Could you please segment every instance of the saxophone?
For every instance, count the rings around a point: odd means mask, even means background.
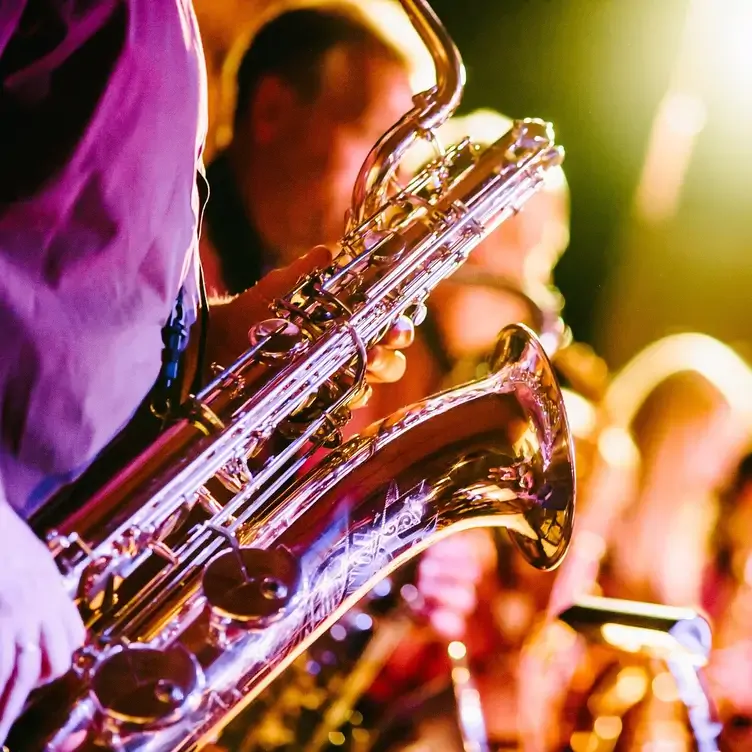
[[[592,645],[601,645],[620,658],[601,672],[588,696],[584,723],[576,724],[567,749],[612,752],[623,742],[628,729],[633,732],[625,748],[641,748],[654,745],[664,745],[673,749],[695,749],[699,752],[717,752],[721,728],[700,671],[707,663],[711,647],[711,630],[708,622],[694,610],[652,604],[588,596],[559,615],[559,622],[581,635]],[[626,715],[636,713],[640,716],[631,725],[625,722]],[[658,701],[651,697],[651,691],[660,695]]]
[[[68,675],[33,695],[6,742],[13,752],[109,749],[118,752],[186,752],[206,745],[372,587],[437,540],[460,529],[482,526],[505,527],[527,561],[541,569],[556,567],[568,549],[574,514],[573,456],[565,407],[547,356],[534,334],[523,326],[510,326],[501,333],[489,376],[405,408],[343,445],[340,430],[349,418],[348,404],[365,389],[366,351],[399,316],[408,314],[419,324],[430,291],[459,267],[480,240],[520,209],[563,158],[550,125],[536,119],[517,121],[509,132],[484,151],[468,139],[445,150],[404,188],[388,193],[401,156],[418,137],[427,138],[459,105],[465,72],[455,46],[425,0],[401,2],[436,63],[438,85],[414,98],[414,107],[375,144],[355,184],[347,234],[332,265],[309,274],[270,307],[270,317],[250,328],[250,348],[185,405],[184,413],[160,438],[73,513],[35,527],[55,556],[67,591],[83,615],[90,636]],[[301,478],[312,453],[323,446],[334,450]]]

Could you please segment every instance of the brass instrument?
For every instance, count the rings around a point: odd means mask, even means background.
[[[365,389],[366,351],[405,312],[419,322],[425,301],[435,286],[458,268],[481,239],[520,209],[564,156],[548,123],[522,120],[486,150],[467,140],[444,152],[402,190],[388,198],[386,193],[402,152],[418,137],[427,137],[457,107],[465,78],[460,56],[425,0],[403,0],[403,5],[436,62],[437,86],[415,98],[415,106],[374,147],[355,186],[350,228],[331,267],[310,274],[270,307],[270,318],[250,328],[251,348],[187,404],[185,414],[136,460],[72,514],[38,528],[56,557],[65,585],[86,620],[90,642],[76,657],[74,672],[33,696],[7,741],[12,752],[110,749],[119,752],[185,752],[205,745],[380,580],[444,535],[471,526],[504,526],[525,558],[538,569],[555,568],[568,548],[574,513],[574,474],[570,434],[561,394],[547,357],[534,335],[523,327],[509,327],[501,334],[489,376],[408,407],[338,448],[302,479],[297,477],[315,449],[337,447],[350,402]]]
[[[300,657],[264,698],[253,705],[220,744],[243,752],[275,752],[299,749],[315,752],[332,747],[331,739],[344,738],[358,750],[368,750],[376,735],[377,718],[385,708],[377,708],[365,697],[376,676],[385,666],[400,639],[409,638],[410,631],[417,628],[415,606],[419,598],[408,584],[408,601],[398,593],[402,578],[392,583],[381,581],[392,589],[389,600],[383,597],[366,597],[330,630],[329,634],[310,651]],[[459,268],[452,277],[453,282],[491,286],[520,298],[531,311],[530,324],[550,359],[571,343],[571,332],[562,317],[563,299],[557,288],[544,286],[531,288],[521,286],[513,280],[490,275],[469,264]],[[451,675],[457,704],[458,729],[461,735],[469,736],[464,746],[479,752],[488,748],[482,721],[475,706],[477,696],[469,666],[465,660],[454,656],[461,643],[453,643],[447,653],[453,668]],[[595,431],[595,409],[590,400],[600,389],[594,382],[584,397],[572,390],[563,389],[563,398],[576,449],[578,474],[588,463],[580,462],[581,450]],[[458,362],[443,384],[447,389],[487,376],[493,369],[488,359],[467,358]],[[358,621],[370,624],[367,636],[358,625]],[[583,373],[581,380],[595,381]],[[356,658],[350,654],[362,651]]]
[[[746,430],[747,438],[752,427],[750,392],[752,373],[747,365],[731,348],[708,336],[696,333],[683,333],[666,337],[650,345],[633,358],[612,380],[601,403],[599,425],[595,438],[597,453],[592,476],[581,487],[580,529],[573,541],[569,556],[557,575],[554,597],[556,603],[559,583],[570,589],[569,596],[581,597],[595,586],[601,566],[608,552],[610,534],[618,528],[620,519],[628,509],[645,460],[633,434],[633,423],[640,410],[656,389],[669,379],[680,374],[690,374],[707,383],[730,408],[730,412]],[[607,656],[607,669],[598,675],[598,648],[588,648],[595,664],[583,669],[578,680],[589,686],[572,749],[603,750],[630,749],[635,735],[665,743],[678,750],[713,749],[714,743],[703,738],[708,726],[704,721],[697,726],[683,707],[685,698],[676,692],[677,674],[681,666],[646,660],[644,651],[636,658],[624,650]],[[645,619],[669,607],[623,603],[628,619],[634,608]],[[672,522],[664,518],[665,530],[671,530]],[[579,588],[571,592],[571,581],[579,582]],[[746,446],[746,439],[742,434],[738,448]],[[619,721],[598,720],[613,717]],[[720,729],[712,727],[716,737]],[[684,680],[695,681],[689,674]],[[591,603],[612,603],[596,600]]]
[[[680,702],[684,710],[684,718],[664,720],[659,729],[651,728],[658,724],[643,723],[627,749],[653,744],[669,744],[671,749],[695,749],[699,752],[718,752],[718,742],[721,726],[716,721],[713,707],[702,681],[700,669],[706,665],[711,647],[711,631],[708,622],[694,610],[605,598],[589,597],[583,599],[559,615],[559,620],[594,644],[604,645],[628,658],[608,667],[588,697],[588,716],[595,719],[583,729],[575,728],[568,747],[574,751],[611,752],[616,749],[623,731],[625,715],[647,699],[657,681],[665,677],[673,681],[675,693],[670,699]],[[667,666],[668,674],[657,673],[645,664],[647,658]],[[646,738],[645,726],[653,734]],[[643,660],[628,660],[637,655]],[[689,726],[691,735],[684,730]]]

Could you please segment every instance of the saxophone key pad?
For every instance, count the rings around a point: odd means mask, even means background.
[[[203,575],[203,590],[211,609],[214,624],[234,625],[246,628],[262,628],[284,616],[299,588],[300,580],[300,570],[297,560],[285,549],[266,550],[255,548],[234,548],[221,553],[208,564]]]
[[[299,326],[286,319],[278,318],[271,318],[255,324],[249,331],[248,335],[252,347],[257,348],[256,356],[261,363],[272,364],[289,359],[305,351],[310,343]]]
[[[106,720],[105,726],[112,730],[113,724],[118,727],[154,728],[176,722],[197,707],[202,697],[203,674],[194,656],[179,645],[163,650],[132,644],[104,658],[93,673],[91,684],[92,695],[96,705]]]

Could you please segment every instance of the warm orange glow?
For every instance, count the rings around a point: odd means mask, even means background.
[[[699,97],[681,92],[669,92],[664,99],[654,122],[646,158],[636,196],[636,212],[643,221],[655,223],[669,219],[676,214],[685,178],[694,150],[695,142],[705,123],[705,105]]]

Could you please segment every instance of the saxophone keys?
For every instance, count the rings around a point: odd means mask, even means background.
[[[195,656],[178,643],[162,650],[141,644],[134,644],[115,648],[99,662],[93,672],[91,680],[91,695],[102,721],[100,725],[101,733],[107,740],[126,740],[129,735],[176,723],[198,707],[202,699],[205,680],[202,670]]]
[[[421,301],[410,305],[405,311],[404,315],[408,317],[412,321],[415,326],[420,326],[425,320],[428,313],[428,309],[425,303]]]
[[[266,550],[248,547],[234,547],[221,553],[209,562],[203,573],[202,588],[210,609],[209,620],[209,642],[225,650],[232,643],[235,637],[251,630],[262,629],[281,618],[288,613],[300,588],[301,574],[297,560],[285,549]]]
[[[267,365],[275,364],[292,358],[302,353],[308,348],[310,343],[300,327],[287,319],[277,318],[271,318],[255,324],[248,332],[250,343],[255,350],[255,355],[258,361]]]
[[[400,235],[390,231],[373,231],[366,234],[364,244],[371,261],[379,265],[388,262],[396,262],[403,255],[407,248],[406,242]],[[390,223],[396,226],[410,214],[412,207],[408,205],[400,205]]]

